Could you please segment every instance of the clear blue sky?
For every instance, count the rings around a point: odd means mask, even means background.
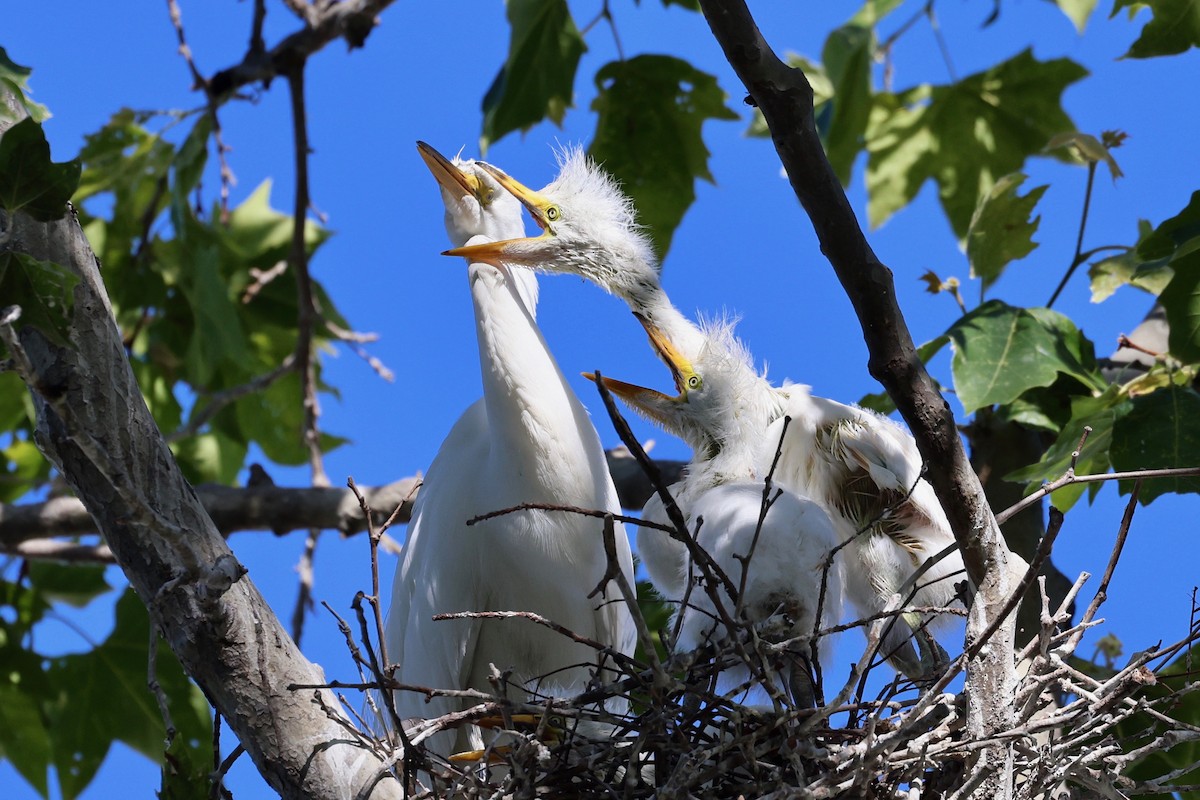
[[[354,441],[329,456],[325,465],[335,485],[352,475],[362,486],[384,483],[426,469],[455,418],[481,392],[464,263],[437,255],[446,245],[438,191],[413,146],[419,138],[448,153],[476,154],[482,97],[506,54],[508,31],[502,3],[397,3],[385,12],[366,49],[349,54],[337,43],[315,57],[307,71],[313,200],[336,232],[312,266],[354,327],[383,335],[371,351],[399,375],[388,385],[347,350],[326,361],[326,380],[341,389],[342,398],[324,397],[323,429]],[[767,142],[744,138],[747,112],[740,87],[699,15],[648,2],[612,4],[625,54],[671,52],[716,75],[743,121],[709,123],[705,129],[716,185],[702,184],[665,263],[665,285],[682,310],[741,315],[740,333],[774,378],[810,383],[818,393],[849,402],[880,388],[868,375],[862,335]],[[967,75],[1032,46],[1038,58],[1071,57],[1094,74],[1066,91],[1065,106],[1082,132],[1123,129],[1132,135],[1116,156],[1127,175],[1115,185],[1100,173],[1086,245],[1131,243],[1138,215],[1157,223],[1183,208],[1197,181],[1194,138],[1200,102],[1191,87],[1200,64],[1198,54],[1149,62],[1117,61],[1141,28],[1101,10],[1082,39],[1051,2],[1004,3],[998,23],[979,31],[991,4],[949,3],[939,7],[958,75]],[[23,3],[20,13],[6,15],[1,43],[16,62],[33,67],[34,96],[55,114],[45,127],[56,159],[68,158],[119,107],[167,109],[197,106],[164,4]],[[1200,507],[1195,497],[1164,498],[1139,512],[1099,632],[1116,632],[1130,652],[1186,632],[1190,594],[1197,577],[1193,521]],[[566,375],[593,369],[652,386],[667,386],[667,376],[621,303],[572,278],[543,279],[539,322]],[[928,269],[966,279],[967,268],[928,185],[914,204],[870,236],[877,253],[894,271],[901,301],[918,342],[940,335],[958,314],[950,298],[925,294],[917,277]],[[1040,250],[1011,268],[992,293],[1016,305],[1043,305],[1072,255],[1086,172],[1040,158],[1028,165],[1030,185],[1052,184],[1041,205]],[[280,82],[253,103],[228,104],[221,115],[240,201],[265,179],[274,180],[274,206],[290,209],[292,148],[286,87]],[[542,186],[554,175],[553,144],[589,141],[593,125],[591,74],[616,54],[606,25],[589,33],[574,105],[561,131],[548,123],[500,141],[487,156],[528,184]],[[184,23],[198,63],[205,75],[239,61],[249,34],[249,2],[182,0]],[[1082,504],[1069,514],[1054,557],[1066,574],[1102,573],[1124,504],[1110,485],[1091,508]],[[818,57],[824,35],[854,12],[856,3],[757,4],[760,24],[774,47]],[[291,614],[302,538],[239,533],[231,543],[281,617]],[[1103,355],[1140,322],[1150,298],[1127,288],[1101,306],[1090,304],[1086,276],[1079,274],[1057,307],[1075,318]],[[340,541],[329,533],[318,548],[316,597],[344,611],[356,590],[370,588],[365,538]],[[118,745],[84,797],[152,796],[158,766]],[[919,25],[895,48],[896,87],[948,78],[927,25]],[[309,620],[303,650],[333,677],[351,678],[351,665],[332,620],[320,612]],[[244,757],[229,781],[238,800],[273,796]],[[39,644],[62,653],[86,647],[67,627],[50,620],[39,633]],[[83,613],[63,612],[101,640],[111,625],[111,605],[101,601]],[[274,1],[266,24],[268,45],[298,26]],[[0,766],[0,784],[11,799],[36,796],[6,763]],[[656,456],[686,458],[682,444],[643,425],[638,434],[658,440]],[[306,471],[269,468],[278,484],[303,485]],[[599,9],[599,1],[571,4],[581,27]],[[580,377],[573,384],[586,404],[598,408],[593,387]],[[860,163],[850,197],[865,218]],[[618,443],[606,420],[596,419],[605,446]],[[932,366],[949,386],[945,353]],[[857,640],[841,645],[842,662],[858,651]]]

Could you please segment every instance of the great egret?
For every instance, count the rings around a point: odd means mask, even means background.
[[[742,375],[737,416],[744,447],[757,447],[756,473],[765,474],[773,455],[784,416],[792,419],[778,468],[779,484],[801,495],[812,497],[827,510],[848,550],[845,566],[846,592],[862,615],[876,615],[929,558],[955,542],[948,522],[929,485],[920,476],[921,460],[910,434],[891,421],[860,408],[812,396],[805,385],[774,386]],[[496,169],[489,171],[526,206],[543,232],[539,237],[520,238],[453,250],[448,253],[500,264],[576,274],[623,298],[645,327],[676,378],[679,396],[667,399],[682,405],[690,404],[703,376],[715,374],[706,363],[715,358],[734,363],[722,345],[675,310],[661,285],[655,260],[633,217],[630,202],[609,177],[577,149],[560,156],[560,175],[541,192],[533,191]],[[944,654],[926,627],[931,620],[910,612],[892,623],[881,648],[893,665],[911,678],[926,678],[937,668]],[[962,573],[961,556],[954,550],[914,582],[912,606],[946,607],[958,597],[949,576]],[[678,547],[656,539],[665,560]],[[656,413],[635,402],[653,418]],[[914,633],[920,653],[911,644]],[[653,398],[644,388],[640,397]]]
[[[528,502],[553,503],[618,512],[619,506],[596,431],[549,352],[533,317],[537,280],[523,273],[473,260],[467,268],[475,312],[484,394],[454,425],[429,470],[416,503],[395,582],[385,638],[397,681],[426,688],[491,690],[490,665],[510,673],[514,699],[526,699],[524,688],[543,676],[553,685],[581,691],[599,668],[596,651],[526,619],[432,621],[434,614],[501,610],[534,612],[627,655],[633,651],[635,629],[623,603],[585,597],[607,570],[600,520],[569,514],[528,509],[467,526],[471,517]],[[418,146],[440,186],[447,211],[447,229],[454,243],[488,241],[478,235],[511,237],[523,234],[520,206],[474,161],[451,162],[426,145]],[[396,692],[397,710],[402,718],[437,716],[463,708],[461,699]],[[442,752],[482,747],[480,731],[472,727],[433,743]],[[620,569],[632,577],[632,560],[626,535],[618,526],[615,539]]]

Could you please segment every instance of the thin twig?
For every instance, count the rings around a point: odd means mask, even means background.
[[[1082,245],[1089,213],[1091,197],[1093,192],[1094,180],[1098,162],[1090,160],[1087,165],[1088,171],[1084,199],[1074,255],[1068,268],[1046,304],[1046,308],[1052,308],[1055,302],[1076,270],[1086,259],[1082,251]]]

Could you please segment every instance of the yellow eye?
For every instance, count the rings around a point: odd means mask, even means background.
[[[554,205],[550,205],[546,210],[546,217],[548,221],[553,222],[557,221],[561,216],[561,212],[558,206]]]
[[[698,375],[692,374],[687,380],[687,387],[691,390],[699,390],[703,384],[702,378]]]

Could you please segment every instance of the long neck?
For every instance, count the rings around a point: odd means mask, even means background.
[[[639,314],[651,322],[663,332],[684,357],[694,362],[700,358],[707,339],[700,328],[677,309],[672,303],[660,283],[656,280],[652,282],[641,283],[629,291],[620,293],[632,311]]]
[[[604,459],[593,427],[550,353],[545,342],[508,269],[473,262],[468,270],[474,303],[480,363],[494,457],[519,461],[521,469],[547,486],[578,479],[580,467],[586,463],[589,473],[599,466],[590,462]]]

